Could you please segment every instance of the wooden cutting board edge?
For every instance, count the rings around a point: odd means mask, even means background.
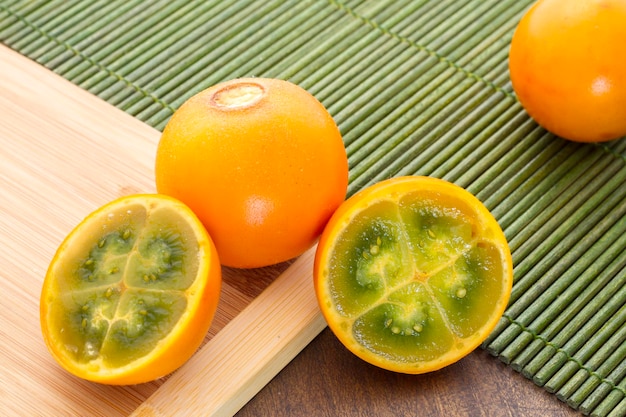
[[[170,416],[184,410],[184,415],[233,415],[261,389],[315,337],[323,330],[326,325],[317,305],[312,284],[313,257],[315,248],[312,248],[293,263],[266,289],[213,336],[186,364],[173,374],[135,411],[134,416]],[[26,105],[32,105],[34,112],[50,112],[53,123],[68,117],[68,110],[73,112],[70,116],[78,132],[83,124],[92,129],[105,132],[113,125],[112,131],[128,130],[141,139],[139,143],[124,143],[123,146],[137,147],[137,158],[149,156],[145,143],[140,142],[146,138],[153,139],[158,132],[136,119],[7,47],[0,44],[0,62],[9,66],[5,68],[15,80],[21,77],[37,81],[30,85],[28,81],[0,93],[9,95],[3,99],[21,100],[26,96]],[[37,89],[43,87],[47,96],[38,97]],[[106,106],[106,118],[98,111]],[[153,161],[140,161],[145,165],[151,166]],[[94,102],[99,109],[90,108]],[[146,179],[142,178],[139,183],[146,184]],[[145,175],[145,166],[139,168]]]
[[[134,412],[133,417],[167,417],[177,415],[191,415],[232,416],[244,405],[325,328],[326,324],[317,306],[312,283],[313,248],[301,256],[264,291],[231,321],[182,368],[173,375],[146,401]]]

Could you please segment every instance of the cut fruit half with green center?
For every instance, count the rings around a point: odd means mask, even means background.
[[[502,316],[510,296],[513,276],[511,254],[505,237],[496,220],[480,201],[465,189],[439,179],[415,176],[394,178],[374,185],[354,195],[341,206],[328,223],[319,243],[315,260],[315,287],[320,307],[332,331],[347,348],[363,359],[382,368],[405,373],[422,373],[439,369],[464,357],[484,341]]]
[[[54,357],[65,369],[82,378],[108,384],[131,384],[152,380],[172,372],[190,357],[204,339],[217,307],[221,282],[221,269],[215,248],[205,229],[190,209],[179,201],[166,196],[141,194],[121,198],[102,207],[87,217],[71,232],[59,248],[50,265],[42,289],[40,308],[42,330],[45,342]]]

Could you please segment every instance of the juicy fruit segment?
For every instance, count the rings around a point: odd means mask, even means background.
[[[344,344],[360,357],[383,368],[409,373],[419,373],[437,369],[459,359],[477,346],[487,337],[506,307],[511,287],[512,271],[510,256],[504,237],[495,220],[484,223],[486,209],[478,211],[472,206],[477,200],[467,203],[466,191],[448,183],[430,178],[413,177],[390,180],[372,188],[389,188],[380,192],[366,190],[363,196],[355,195],[329,224],[322,237],[316,258],[316,288],[320,305],[330,327]],[[445,188],[444,192],[432,192],[438,187]],[[448,192],[462,194],[457,198]]]
[[[379,303],[376,307],[366,312],[355,320],[352,330],[356,342],[373,352],[391,361],[404,361],[419,362],[433,359],[448,351],[453,340],[449,332],[441,332],[436,329],[443,326],[443,319],[427,293],[425,286],[415,283],[408,285],[389,294],[386,302]]]
[[[199,345],[208,329],[216,308],[221,280],[219,265],[214,248],[206,232],[190,210],[180,202],[165,196],[137,195],[116,200],[87,217],[66,239],[59,249],[48,270],[41,297],[41,322],[45,340],[56,359],[69,371],[84,378],[107,383],[137,383],[154,379],[172,371],[183,363]]]
[[[147,211],[142,205],[128,206],[126,212],[111,216],[105,227],[108,231],[101,238],[85,246],[82,253],[76,253],[74,262],[61,265],[58,271],[58,277],[66,277],[67,282],[59,281],[58,294],[63,302],[51,305],[50,313],[59,325],[60,340],[77,362],[88,363],[92,361],[102,362],[102,366],[120,366],[129,363],[153,349],[161,338],[169,333],[186,308],[186,299],[183,293],[190,285],[198,270],[198,259],[189,250],[187,255],[183,246],[193,235],[191,230],[176,231],[173,226],[153,221],[146,223]],[[189,274],[186,280],[183,275],[183,264]],[[152,216],[158,218],[159,214],[157,210]]]

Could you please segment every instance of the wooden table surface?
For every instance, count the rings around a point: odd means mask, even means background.
[[[435,373],[413,376],[393,373],[376,368],[355,357],[343,347],[329,330],[325,329],[250,401],[236,414],[241,417],[254,416],[490,416],[534,416],[551,417],[580,415],[560,401],[482,350],[478,350],[459,362]],[[238,271],[226,270],[225,280],[235,293],[255,297],[262,293],[266,286],[286,269],[287,265],[259,270]],[[13,376],[38,375],[25,368],[27,363],[7,363],[7,352],[3,351],[0,355],[5,371],[0,372],[0,400],[9,402],[10,382],[6,365],[14,366]],[[24,331],[36,341],[33,350],[46,368],[39,371],[46,372],[54,366],[41,345],[36,323],[28,322]],[[28,309],[28,317],[36,318],[36,298],[40,287],[32,285],[22,291],[29,296],[23,306]],[[40,255],[42,265],[24,269],[28,277],[40,285],[44,256]],[[5,90],[4,97],[8,107],[10,100],[18,100],[19,92],[9,93]],[[35,402],[39,400],[25,393],[18,401]],[[9,344],[15,341],[5,339],[0,345],[4,349],[13,349]],[[57,417],[45,410],[41,410],[41,416]],[[73,207],[76,216],[85,209]],[[16,320],[7,309],[3,314]],[[7,116],[2,123],[13,123]],[[53,247],[46,247],[46,258]],[[149,394],[155,388],[145,387]],[[14,135],[11,129],[5,126],[5,130]],[[136,397],[134,402],[146,399]],[[10,242],[11,236],[4,236]]]
[[[480,348],[460,361],[437,372],[421,375],[396,374],[373,367],[357,358],[345,349],[327,327],[286,367],[238,413],[238,417],[272,416],[279,417],[309,416],[314,417],[334,416],[351,417],[417,416],[422,417],[448,416],[471,417],[565,417],[582,415]]]

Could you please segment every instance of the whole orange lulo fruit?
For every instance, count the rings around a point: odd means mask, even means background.
[[[542,127],[563,138],[580,142],[601,142],[619,138],[626,135],[626,0],[538,0],[523,16],[514,33],[511,43],[509,57],[509,68],[512,85],[518,99],[526,110]]]
[[[157,192],[175,197],[187,204],[203,222],[215,244],[222,264],[240,268],[261,267],[278,263],[294,258],[313,246],[333,212],[345,199],[348,181],[348,161],[341,134],[334,120],[322,103],[300,86],[284,80],[265,78],[240,78],[214,85],[190,98],[174,113],[163,131],[157,150],[155,169]]]

